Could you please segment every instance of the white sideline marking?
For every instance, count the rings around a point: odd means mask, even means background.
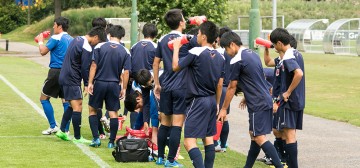
[[[55,138],[55,136],[47,136],[43,135],[45,136],[0,136],[0,138]]]
[[[46,117],[42,109],[39,107],[30,99],[24,94],[20,91],[13,85],[4,77],[1,75],[0,74],[0,79],[6,84],[17,94],[28,103],[42,116],[46,119]],[[76,146],[81,149],[83,153],[84,153],[92,159],[98,166],[103,167],[110,167],[110,165],[109,165],[105,162],[98,156],[89,149],[90,148],[82,144],[77,144],[75,143]],[[20,135],[19,137],[21,137]]]

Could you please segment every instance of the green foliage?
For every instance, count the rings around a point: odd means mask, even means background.
[[[26,24],[27,20],[27,13],[21,10],[21,8],[14,3],[10,3],[0,6],[0,32],[3,33],[7,33],[17,28],[18,27],[23,25]]]
[[[146,22],[150,22],[157,23],[160,33],[170,31],[163,19],[163,17],[169,9],[178,8],[183,10],[184,16],[185,18],[198,15],[203,15],[207,16],[208,20],[214,21],[216,23],[221,23],[225,19],[226,5],[227,0],[215,0],[211,1],[205,0],[178,0],[174,1],[162,0],[144,0],[140,2],[142,3],[138,3],[139,21]]]

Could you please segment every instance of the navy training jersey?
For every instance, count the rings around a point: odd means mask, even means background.
[[[228,86],[230,82],[230,72],[231,74],[230,67],[230,62],[232,58],[226,53],[224,48],[217,48],[216,50],[221,54],[224,56],[225,60],[225,69],[224,67],[225,74],[223,83],[223,87],[228,87]]]
[[[112,41],[108,41],[110,42],[100,43],[95,47],[92,60],[96,62],[97,68],[94,80],[96,80],[108,82],[120,82],[120,76],[122,72],[123,68],[125,70],[131,70],[131,60],[129,51],[123,46],[120,43]]]
[[[248,49],[241,47],[238,52],[236,56],[230,61],[231,67],[231,71],[230,80],[236,80],[239,82],[238,84],[244,93],[245,98],[248,109],[248,112],[259,112],[268,110],[272,108],[272,99],[269,92],[264,75],[262,64],[258,54]]]
[[[49,40],[46,44],[46,47],[49,49],[50,53],[50,62],[49,67],[52,68],[60,69],[62,66],[65,55],[68,47],[70,43],[73,39],[67,32],[62,32],[62,33],[54,35],[51,36]]]
[[[163,91],[168,91],[185,88],[185,84],[184,77],[185,72],[184,70],[176,72],[172,71],[172,66],[173,50],[169,49],[168,44],[168,42],[174,39],[183,35],[180,32],[176,31],[171,31],[169,34],[165,35],[161,38],[159,40],[156,51],[156,57],[157,57],[163,60],[164,71],[162,75],[162,79],[160,80],[160,84],[162,88]],[[190,41],[190,43],[184,45],[180,48],[179,55],[179,59],[187,56],[190,49],[198,45],[196,41],[196,36],[194,36]]]
[[[89,60],[91,59],[92,49],[88,41],[85,37],[86,36],[79,36],[74,39],[70,44],[67,50],[65,58],[60,73],[59,79],[59,83],[60,85],[71,86],[80,86],[81,84],[81,80],[83,79],[85,87],[86,85],[87,87],[89,73],[88,73],[90,66]]]
[[[225,59],[218,51],[208,47],[195,47],[190,50],[188,56],[185,57],[179,60],[179,67],[182,69],[187,68],[186,75],[187,98],[196,97],[202,97],[211,96],[216,94],[217,85],[219,81],[219,79],[224,77],[225,73],[224,71]]]
[[[130,50],[131,56],[131,66],[132,64],[131,71],[132,77],[135,77],[136,73],[141,69],[153,70],[152,69],[153,61],[155,56],[156,48],[156,44],[150,40],[143,39],[135,44],[134,44]]]
[[[282,60],[278,63],[281,68],[280,72],[281,80],[281,86],[280,93],[282,93],[286,92],[290,85],[292,81],[294,76],[294,72],[293,71],[297,69],[301,69],[303,72],[303,76],[300,82],[296,88],[295,88],[291,94],[287,103],[284,103],[285,108],[286,108],[290,109],[294,111],[299,111],[304,109],[305,105],[305,79],[304,62],[301,53],[296,50],[292,48],[291,48],[286,51],[284,56]]]

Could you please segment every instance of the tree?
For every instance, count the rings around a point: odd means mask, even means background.
[[[19,6],[14,3],[11,3],[0,6],[0,32],[4,34],[9,32],[21,26],[26,24],[27,20],[27,15],[26,11],[23,11],[20,6]]]
[[[157,24],[160,31],[165,32],[169,31],[163,19],[163,17],[169,9],[178,8],[183,10],[184,16],[186,18],[193,16],[199,15],[203,15],[207,16],[208,20],[210,20],[216,23],[222,23],[222,20],[225,19],[226,4],[227,0],[214,0],[210,1],[208,0],[183,0],[179,1],[179,0],[174,1],[164,0],[142,0],[141,3],[138,3],[139,17],[139,21],[148,22],[152,22]],[[122,0],[126,2],[128,0]]]
[[[55,5],[54,4],[55,8],[55,18],[57,18],[61,16],[61,9],[62,11],[61,4],[61,0],[56,0],[54,1]]]

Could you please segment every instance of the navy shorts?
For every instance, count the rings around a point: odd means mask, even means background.
[[[289,109],[285,108],[282,108],[282,109],[279,115],[280,115],[279,120],[280,118],[280,129],[286,128],[302,130],[303,120],[303,110],[297,111],[293,111]]]
[[[249,112],[249,131],[251,131],[253,132],[253,136],[256,136],[270,134],[272,130],[272,121],[273,117],[272,113],[272,109],[269,109],[269,110],[257,112]]]
[[[217,109],[216,104],[216,100],[215,96],[210,96],[206,97],[201,97],[193,98],[188,105],[186,115],[184,131],[184,137],[187,138],[203,138],[212,136],[216,134],[216,111]]]
[[[281,111],[279,106],[277,113],[276,111],[276,113],[273,113],[273,120],[272,125],[274,129],[280,130],[280,116],[282,109]]]
[[[163,90],[160,94],[160,112],[162,112],[166,115],[181,114],[185,114],[186,108],[186,104],[185,97],[186,89],[180,89],[176,90],[169,91],[165,92]]]
[[[99,108],[101,109],[103,105],[103,101],[105,101],[106,109],[106,110],[111,111],[118,111],[120,108],[120,103],[119,99],[121,86],[116,82],[114,82],[94,81],[93,95],[90,95],[89,104],[92,107],[97,109]]]
[[[220,110],[223,105],[223,103],[225,99],[227,88],[228,87],[222,87],[222,92],[219,106]],[[229,114],[230,110],[230,104],[227,110],[227,114]]]
[[[59,80],[60,70],[62,69],[56,69],[53,68],[49,69],[47,78],[46,79],[44,82],[42,90],[42,94],[47,95],[45,96],[56,98],[61,97],[59,98],[64,98],[64,96],[60,85],[59,84]]]
[[[73,100],[78,100],[83,99],[81,86],[62,86],[62,90],[64,94],[64,98],[66,101]]]

